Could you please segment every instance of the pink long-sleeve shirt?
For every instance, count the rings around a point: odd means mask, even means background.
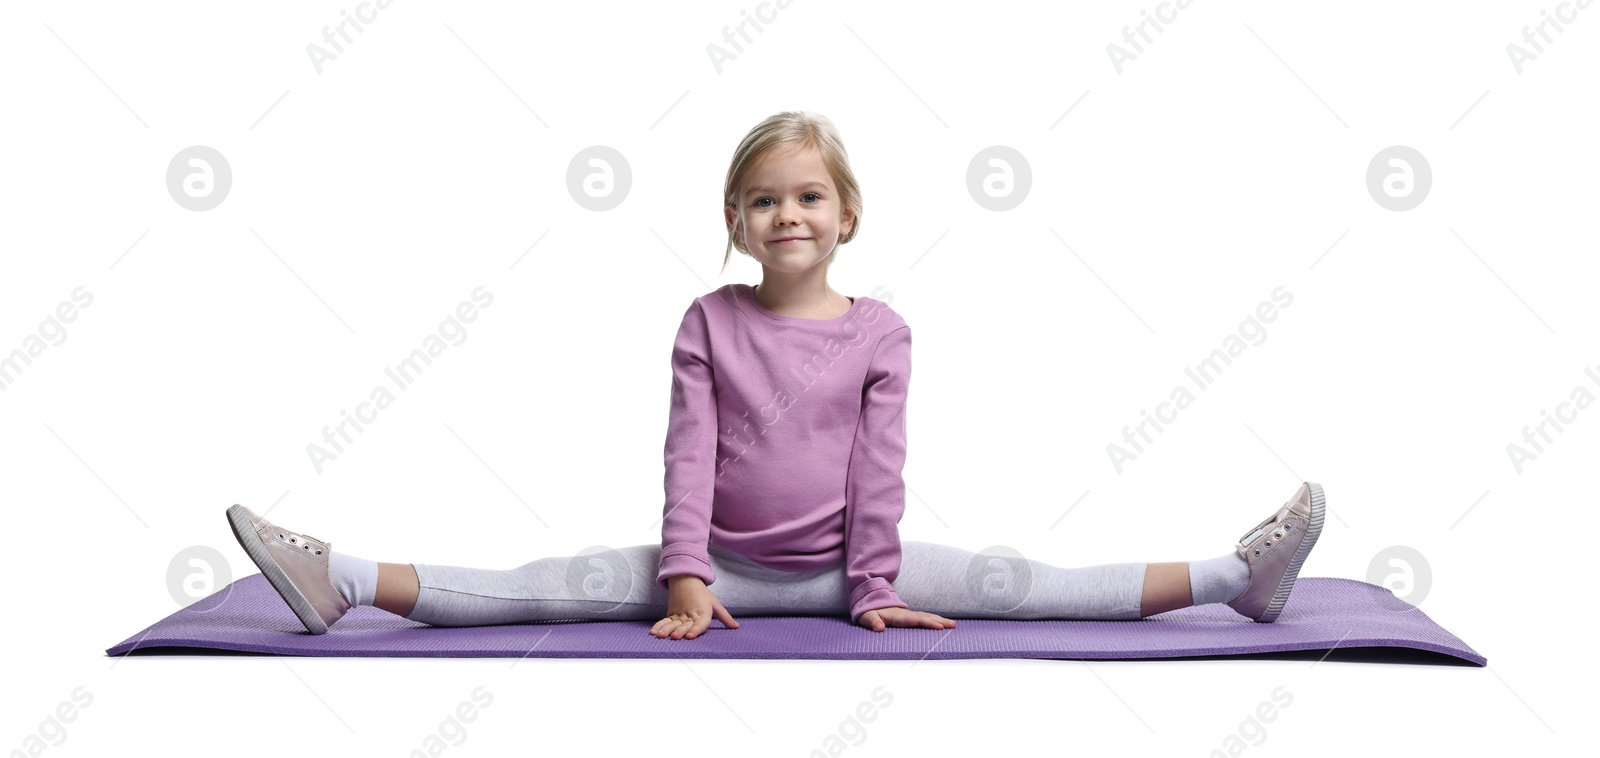
[[[905,606],[893,587],[902,562],[898,523],[905,510],[903,471],[906,449],[905,415],[910,373],[911,328],[887,304],[869,297],[855,297],[848,312],[835,319],[809,319],[779,315],[756,302],[752,285],[730,284],[695,299],[683,317],[672,352],[673,383],[665,455],[665,502],[658,584],[666,589],[669,577],[687,574],[715,583],[707,549],[710,542],[776,570],[802,572],[843,565],[852,623],[868,610]]]

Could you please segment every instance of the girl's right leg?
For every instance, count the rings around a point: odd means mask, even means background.
[[[668,615],[668,591],[656,583],[660,554],[658,543],[613,549],[589,555],[541,558],[514,569],[498,570],[424,564],[378,564],[374,606],[410,619],[436,626],[483,626],[555,620],[660,620]],[[766,568],[713,544],[708,551],[716,578],[710,588],[733,616],[848,614],[841,571],[784,572]],[[341,584],[337,571],[333,583]]]
[[[332,543],[274,524],[240,504],[227,509],[228,522],[241,546],[311,634],[323,634],[355,606],[373,605],[406,618],[437,626],[481,626],[553,620],[658,620],[668,616],[668,590],[657,583],[661,545],[640,545],[580,555],[542,558],[508,571],[422,564],[381,564],[333,550]],[[708,558],[716,577],[711,586],[719,601],[735,615],[800,615],[844,612],[847,606],[841,570],[786,572],[769,569],[716,545],[708,545]]]
[[[555,620],[658,620],[666,615],[667,591],[658,587],[654,580],[659,565],[660,545],[638,545],[578,556],[542,557],[514,569],[498,570],[426,564],[380,564],[379,588],[389,587],[373,605],[406,618],[436,626],[484,626]]]
[[[399,616],[408,616],[414,609],[420,590],[417,572],[412,564],[378,563],[376,580],[374,606]]]

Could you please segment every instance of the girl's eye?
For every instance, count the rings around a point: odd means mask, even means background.
[[[809,197],[814,197],[818,199],[810,202],[815,202],[820,201],[820,195],[814,192],[802,193],[802,198]],[[764,202],[773,199],[769,197],[758,198],[756,202],[757,207],[768,207],[762,203]]]

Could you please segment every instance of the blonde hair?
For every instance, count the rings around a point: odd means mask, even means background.
[[[766,155],[785,150],[817,149],[839,192],[842,209],[850,210],[853,220],[849,230],[841,232],[837,245],[847,244],[859,232],[862,214],[862,198],[859,185],[849,164],[847,152],[834,124],[826,116],[806,111],[786,111],[768,117],[749,131],[735,151],[726,177],[724,193],[725,208],[735,208],[735,220],[728,225],[728,241],[723,266],[724,272],[735,247],[746,256],[750,254],[744,238],[738,204],[737,188],[742,185],[751,168]]]

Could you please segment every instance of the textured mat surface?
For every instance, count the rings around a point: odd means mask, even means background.
[[[230,651],[310,656],[395,657],[846,659],[898,660],[994,658],[1089,659],[1164,658],[1380,648],[1427,651],[1484,667],[1488,660],[1416,608],[1379,586],[1348,579],[1301,577],[1277,622],[1257,625],[1223,605],[1192,607],[1134,621],[1008,620],[958,619],[954,630],[891,628],[880,634],[851,624],[847,617],[736,616],[742,627],[730,631],[716,622],[696,640],[659,640],[648,633],[653,621],[560,621],[486,627],[436,628],[366,606],[355,608],[323,635],[310,635],[262,575],[254,573],[163,619],[107,650],[107,655]]]

